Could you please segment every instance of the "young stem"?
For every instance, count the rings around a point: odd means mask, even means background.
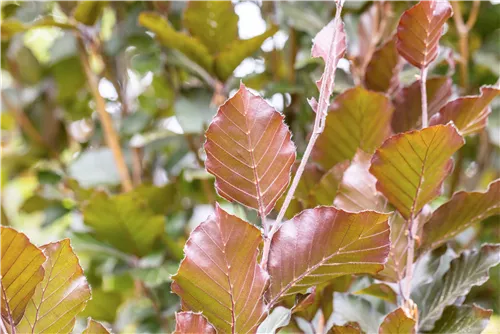
[[[427,75],[427,67],[426,67],[422,69],[421,70],[421,75],[420,82],[421,94],[422,116],[422,127],[423,129],[427,127],[428,127],[428,116],[427,95],[426,83]]]
[[[117,166],[123,189],[126,192],[133,189],[132,181],[128,170],[120,144],[119,138],[113,126],[112,120],[108,112],[106,111],[104,98],[100,95],[98,87],[98,82],[96,77],[91,68],[85,46],[81,36],[77,33],[77,39],[81,61],[83,67],[86,75],[88,84],[94,97],[97,112],[101,121],[106,142],[113,154]]]
[[[403,296],[405,300],[409,300],[411,292],[411,284],[413,273],[414,248],[415,244],[415,237],[414,233],[416,230],[415,226],[416,222],[412,215],[408,222],[408,237],[407,235],[408,243],[407,257],[406,266],[406,276],[405,274],[406,282],[404,291]]]

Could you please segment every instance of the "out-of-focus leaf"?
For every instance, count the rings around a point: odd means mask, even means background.
[[[100,323],[90,318],[89,317],[87,324],[87,328],[81,333],[84,334],[110,334],[110,331],[109,331]]]
[[[197,38],[201,43],[205,45],[211,54],[216,54],[222,50],[238,38],[238,15],[234,12],[234,8],[231,1],[189,1],[185,10],[183,23],[193,37]]]
[[[323,175],[320,180],[317,184],[311,191],[315,199],[315,204],[320,205],[331,205],[333,202],[336,196],[340,182],[346,169],[349,165],[349,162],[345,162],[336,165]]]
[[[203,315],[211,322],[218,331],[239,333],[255,331],[266,315],[266,309],[263,296],[269,277],[257,262],[258,248],[262,241],[261,232],[252,225],[234,216],[228,214],[217,205],[215,215],[209,218],[193,230],[185,247],[185,257],[180,266],[177,274],[173,276],[172,291],[179,295],[185,308],[195,311],[203,311]]]
[[[174,103],[175,114],[185,134],[200,134],[204,132],[210,123],[211,120],[216,113],[216,108],[212,106],[210,103],[212,96],[205,91],[195,90],[178,97]]]
[[[446,333],[479,334],[483,332],[487,325],[493,310],[487,310],[475,305],[463,305],[459,306],[451,305],[446,307],[440,319],[436,323],[433,329],[427,333],[439,334]]]
[[[379,331],[380,334],[403,334],[401,333],[410,334],[414,334],[416,321],[407,315],[402,308],[399,308],[394,311],[388,314],[385,318],[380,326]]]
[[[313,159],[319,163],[323,168],[328,169],[341,162],[352,159],[359,148],[368,153],[373,153],[378,146],[391,134],[390,123],[393,111],[394,110],[388,98],[383,93],[372,92],[360,87],[356,87],[346,91],[337,97],[329,111],[327,117],[324,131],[319,137],[312,153]]]
[[[100,16],[104,8],[107,4],[107,1],[80,1],[74,11],[73,15],[76,20],[86,25],[90,26],[95,24]]]
[[[304,6],[303,7],[301,2],[280,2],[276,4],[278,4],[280,9],[283,13],[283,16],[286,20],[288,25],[289,25],[297,30],[307,32],[311,36],[313,36],[325,26],[326,22],[317,14],[320,14],[308,5]]]
[[[35,293],[29,303],[23,318],[16,328],[16,332],[23,333],[31,332],[34,333],[70,333],[74,326],[76,320],[76,316],[84,309],[87,302],[91,297],[90,287],[79,264],[78,258],[72,249],[69,238],[64,240],[42,246],[41,249],[48,258],[44,265],[45,272],[45,276],[43,280],[37,287]]]
[[[19,72],[20,79],[24,82],[30,85],[36,84],[41,80],[43,73],[43,69],[41,65],[38,60],[30,49],[24,46],[20,47],[15,54],[15,59],[12,59],[22,68]]]
[[[119,175],[112,152],[107,148],[99,148],[97,149],[87,150],[81,153],[78,158],[72,161],[68,168],[68,175],[73,178],[83,187],[90,187],[100,185],[116,185],[120,183]]]
[[[344,325],[333,325],[333,326],[328,333],[331,334],[364,334],[364,333],[361,329],[358,323],[353,322],[349,322]]]
[[[339,276],[360,273],[375,274],[382,269],[389,251],[389,227],[387,223],[388,215],[369,211],[358,213],[353,213],[340,210],[333,207],[316,207],[318,208],[305,210],[281,227],[273,238],[269,255],[268,270],[272,278],[269,293],[270,299],[275,301],[284,297],[305,292],[308,287],[320,284]]]
[[[388,285],[383,283],[377,283],[369,286],[363,289],[353,292],[353,294],[358,295],[368,295],[376,297],[391,303],[393,304],[397,304],[397,295],[395,291]]]
[[[257,333],[266,334],[273,334],[277,332],[280,328],[288,325],[291,319],[291,310],[285,307],[281,306],[277,306],[266,318],[260,325],[257,330]]]
[[[441,124],[445,124],[452,121],[463,136],[477,133],[486,127],[488,115],[491,113],[491,109],[489,105],[496,96],[500,95],[500,89],[490,86],[484,86],[480,88],[482,93],[478,96],[471,96],[461,97],[448,103],[435,115],[430,119],[430,125]]]
[[[436,210],[424,227],[423,234],[423,243],[420,249],[424,251],[436,248],[457,235],[469,227],[491,216],[500,214],[500,205],[498,197],[500,193],[500,180],[496,180],[489,185],[487,192],[468,192],[462,191],[455,193],[451,199]]]
[[[397,30],[397,48],[402,57],[414,66],[421,69],[426,68],[437,57],[439,48],[439,39],[443,33],[445,21],[454,14],[453,13],[451,6],[447,1],[439,1],[434,0],[430,1],[421,1],[416,5],[404,12],[400,20]]]
[[[405,132],[418,127],[421,123],[421,96],[420,81],[418,80],[411,85],[400,90],[395,97],[393,101],[395,109],[392,121],[392,128],[395,133]],[[426,81],[428,112],[429,118],[438,112],[441,107],[446,104],[451,95],[452,80],[447,77],[435,77]]]
[[[367,333],[377,333],[378,328],[381,321],[382,315],[376,311],[368,301],[358,296],[348,294],[334,293],[333,302],[334,311],[328,320],[326,325],[326,329],[335,325],[344,325],[355,322],[359,324],[361,330]]]
[[[18,33],[22,32],[26,30],[26,26],[21,22],[17,20],[9,19],[7,20],[2,20],[1,27],[1,37],[2,41],[5,41],[10,39],[17,33]]]
[[[147,200],[140,193],[134,192],[130,192],[110,197],[103,193],[96,194],[83,209],[84,223],[88,226],[93,228],[97,239],[107,242],[117,249],[123,252],[140,256],[147,255],[152,249],[154,243],[164,231],[164,217],[154,212],[148,205]]]
[[[490,268],[500,263],[500,245],[494,245],[488,244],[483,246],[480,250],[465,251],[457,258],[450,262],[450,268],[442,279],[437,278],[432,282],[430,286],[426,286],[423,293],[412,294],[412,299],[417,303],[419,311],[419,324],[420,330],[428,330],[432,329],[434,324],[441,316],[445,307],[452,304],[459,298],[467,295],[470,290],[473,286],[481,285],[488,280]]]
[[[189,311],[179,312],[175,313],[176,322],[176,326],[174,334],[185,334],[198,333],[215,334],[216,332],[213,327],[201,313],[196,313]]]
[[[2,318],[6,320],[9,326],[15,326],[22,318],[28,303],[35,292],[35,288],[44,279],[44,271],[43,264],[46,258],[41,250],[31,243],[25,235],[11,228],[1,226],[1,285],[2,289],[1,296],[1,312]]]
[[[176,49],[182,52],[189,58],[201,66],[210,73],[213,73],[213,64],[214,60],[205,46],[197,41],[198,40],[183,33],[175,31],[167,20],[155,12],[144,12],[139,15],[139,24],[145,27],[155,33],[156,37],[164,46]]]
[[[81,89],[86,83],[85,75],[79,58],[75,56],[76,57],[69,57],[59,61],[51,66],[50,71],[54,78],[57,86],[57,97],[60,102],[70,99],[74,99],[79,89]]]
[[[438,125],[420,130],[408,132],[392,136],[377,150],[372,159],[370,171],[377,179],[377,188],[397,209],[405,219],[415,218],[424,205],[439,195],[441,191],[441,186],[445,178],[451,171],[453,164],[451,157],[464,143],[464,139],[460,136],[453,125]]]
[[[112,323],[115,320],[118,309],[123,300],[123,296],[120,292],[112,291],[105,291],[100,288],[92,288],[92,299],[88,302],[86,307],[80,316],[84,316],[91,317],[98,320]]]
[[[215,72],[221,81],[226,81],[232,74],[234,70],[245,58],[249,57],[258,50],[264,41],[275,34],[278,30],[278,26],[273,26],[262,34],[246,40],[236,40],[227,46],[219,53],[215,56]]]
[[[273,208],[277,200],[286,189],[290,178],[290,170],[296,156],[295,147],[290,138],[291,134],[283,120],[283,116],[259,96],[254,95],[242,84],[238,92],[221,106],[206,133],[206,141],[204,146],[207,156],[205,164],[208,171],[216,176],[216,187],[219,194],[230,201],[236,201],[259,211],[262,217],[268,214]]]
[[[366,210],[372,210],[381,212],[385,211],[385,198],[377,191],[376,186],[377,179],[369,172],[371,155],[359,150],[353,160],[350,166],[345,170],[333,204],[337,207],[344,210],[355,212]]]
[[[391,39],[383,45],[378,48],[373,54],[371,59],[367,66],[364,81],[367,88],[374,91],[385,92],[391,95],[398,90],[400,84],[398,76],[402,66],[402,62],[396,47],[396,43],[394,39]]]
[[[163,284],[171,281],[171,275],[175,274],[177,267],[177,262],[175,265],[171,264],[162,265],[153,267],[140,268],[136,268],[132,270],[131,274],[134,278],[139,279],[144,282],[146,286],[151,287],[157,287]]]

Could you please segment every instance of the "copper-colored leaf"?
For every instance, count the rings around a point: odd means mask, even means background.
[[[172,277],[173,281],[172,290],[181,297],[184,308],[192,311],[201,312],[219,332],[245,333],[255,331],[259,324],[267,316],[263,296],[269,277],[257,262],[258,248],[262,240],[261,233],[257,228],[235,216],[230,215],[217,206],[215,216],[209,218],[193,230],[185,247],[185,257],[180,266],[178,273]]]
[[[371,156],[359,150],[351,164],[345,171],[333,204],[337,207],[344,210],[355,212],[366,210],[373,210],[381,212],[385,211],[385,198],[376,190],[376,178],[369,172]]]
[[[399,308],[394,311],[388,314],[385,318],[380,326],[379,333],[382,334],[403,334],[401,333],[410,334],[415,334],[415,329],[416,321],[406,314],[402,308]]]
[[[403,63],[396,48],[396,43],[394,39],[391,39],[376,50],[367,66],[364,81],[365,81],[365,85],[368,89],[381,92],[387,92],[390,96],[398,89],[400,84],[398,76]]]
[[[420,81],[418,80],[411,85],[400,90],[395,97],[393,101],[395,109],[392,121],[392,128],[395,133],[405,132],[411,130],[420,126],[421,122],[421,96]],[[446,104],[452,93],[452,78],[444,77],[431,78],[426,81],[428,112],[429,117],[439,112],[440,108]]]
[[[16,329],[18,333],[70,333],[74,326],[76,317],[84,308],[91,295],[90,287],[79,264],[78,258],[71,247],[69,238],[58,242],[48,244],[41,247],[42,250],[47,257],[44,267],[46,273],[44,279],[37,287],[35,293],[27,307],[23,318]]]
[[[355,213],[348,212],[331,207],[317,207],[317,208],[305,210],[281,227],[272,240],[269,258],[268,269],[272,278],[269,292],[270,298],[274,301],[287,296],[305,292],[308,288],[328,281],[338,276],[363,273],[374,274],[382,269],[389,251],[389,227],[387,223],[388,215],[370,211]]]
[[[397,30],[397,47],[400,54],[411,64],[421,69],[427,67],[438,56],[439,40],[443,32],[445,21],[454,14],[448,1],[431,0],[433,1],[421,1],[416,5],[404,12],[400,20]]]
[[[1,233],[1,312],[2,318],[11,326],[16,325],[21,319],[28,303],[35,291],[36,286],[43,280],[44,274],[43,264],[46,259],[42,251],[32,244],[24,234],[18,232],[14,229],[1,226]]]
[[[393,111],[392,105],[388,98],[382,93],[374,92],[369,91],[361,87],[356,87],[346,91],[337,97],[327,115],[324,132],[319,136],[313,151],[313,159],[320,164],[323,168],[328,169],[339,163],[353,158],[358,148],[368,153],[373,153],[376,148],[390,135],[390,123]]]
[[[433,249],[439,246],[460,233],[469,227],[491,216],[500,214],[500,204],[499,200],[500,188],[500,179],[491,183],[486,192],[469,192],[461,191],[454,194],[450,201],[444,204],[435,211],[424,227],[423,234],[423,243],[421,247],[422,251]]]
[[[188,311],[186,312],[177,312],[175,315],[176,322],[176,326],[174,334],[189,334],[194,333],[215,334],[216,332],[213,327],[201,313],[196,313]]]
[[[373,156],[370,171],[377,179],[377,189],[392,203],[405,219],[414,218],[426,203],[437,197],[441,192],[441,187],[445,177],[452,171],[453,163],[451,156],[464,144],[464,140],[453,125],[438,125],[420,130],[395,135],[385,141]]]
[[[480,88],[482,93],[478,96],[467,96],[459,98],[446,104],[430,121],[430,125],[441,124],[445,124],[452,121],[463,136],[479,132],[486,127],[488,115],[492,112],[489,105],[496,96],[500,95],[500,89],[490,86],[484,86]]]
[[[397,293],[388,285],[384,283],[377,283],[369,286],[363,289],[353,292],[353,294],[360,295],[368,295],[376,297],[389,302],[393,304],[397,304]]]
[[[90,318],[88,318],[87,328],[81,333],[84,334],[110,334],[110,331],[99,322],[96,321]]]
[[[286,189],[290,179],[290,169],[295,159],[295,147],[290,138],[291,134],[287,127],[283,122],[283,116],[273,108],[262,98],[253,94],[242,84],[238,92],[221,106],[206,132],[206,142],[204,146],[207,154],[206,167],[209,172],[216,176],[216,187],[220,195],[230,201],[237,201],[247,206],[258,210],[263,217],[272,210],[277,200]]]
[[[342,325],[335,325],[329,330],[328,334],[364,334],[364,333],[361,329],[358,323],[352,322]]]

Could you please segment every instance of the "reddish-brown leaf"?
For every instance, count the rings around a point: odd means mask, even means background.
[[[488,115],[491,113],[491,107],[489,105],[500,93],[500,89],[492,86],[485,86],[481,87],[481,94],[478,96],[469,96],[461,97],[446,104],[430,121],[430,125],[441,124],[446,124],[451,121],[452,121],[463,136],[479,132],[486,127]]]
[[[370,211],[355,213],[348,212],[331,207],[317,207],[317,208],[305,210],[281,227],[275,235],[272,241],[268,265],[268,269],[272,279],[268,293],[272,304],[281,298],[299,293],[304,293],[308,288],[328,281],[339,276],[364,273],[369,274],[375,274],[382,269],[389,251],[389,227],[387,223],[388,215]]]
[[[425,224],[423,232],[423,243],[421,247],[422,251],[433,249],[439,246],[460,233],[469,227],[491,216],[500,214],[500,203],[499,199],[500,191],[500,179],[491,183],[486,192],[469,192],[461,191],[454,194],[451,200],[439,207],[432,215],[428,222]]]
[[[392,203],[405,219],[414,218],[426,203],[437,197],[441,192],[442,183],[453,167],[452,155],[464,144],[464,140],[452,124],[429,127],[421,130],[408,132],[392,136],[377,150],[372,159],[370,171],[377,179],[377,189]]]
[[[327,334],[364,334],[364,333],[358,323],[352,322],[351,322],[344,325],[334,325]]]
[[[411,85],[400,90],[393,100],[395,110],[392,121],[392,128],[395,133],[405,132],[419,127],[421,123],[421,96],[420,81],[418,80]],[[429,118],[437,113],[442,106],[446,104],[452,93],[452,82],[451,78],[445,77],[435,77],[426,81],[428,110]]]
[[[286,189],[290,179],[290,170],[296,155],[290,132],[283,121],[283,115],[270,106],[264,99],[251,93],[242,83],[238,92],[221,106],[206,132],[206,142],[204,146],[207,154],[206,165],[207,170],[216,176],[216,187],[219,194],[230,201],[236,201],[256,210],[263,216],[270,212],[281,195]]]
[[[415,329],[416,321],[406,314],[402,308],[399,308],[394,311],[388,314],[385,318],[380,326],[379,333],[382,334],[403,334],[401,333],[410,334],[415,334]]]
[[[454,14],[448,1],[432,0],[430,1],[421,1],[416,5],[404,12],[400,20],[397,30],[397,48],[402,57],[414,66],[421,69],[426,67],[438,56],[439,40],[443,32],[445,21]]]
[[[196,313],[189,311],[185,312],[177,312],[175,315],[176,322],[176,326],[174,334],[189,334],[194,333],[215,334],[216,332],[213,327],[201,313]]]
[[[398,75],[401,70],[403,63],[402,59],[400,57],[396,47],[396,40],[391,39],[376,50],[367,66],[364,81],[365,81],[365,85],[368,89],[381,92],[385,92],[391,95],[398,90],[400,83]]]
[[[173,277],[172,290],[181,297],[184,309],[201,312],[219,332],[247,333],[255,331],[259,324],[266,317],[266,308],[263,295],[268,282],[269,276],[260,266],[257,262],[258,248],[262,241],[261,232],[254,226],[240,219],[225,212],[217,204],[215,216],[209,218],[193,230],[184,248],[185,256],[178,271]]]
[[[355,87],[344,92],[335,99],[327,116],[324,132],[319,136],[313,151],[313,159],[326,169],[330,169],[335,165],[346,160],[351,160],[354,156],[357,150],[360,149],[368,153],[373,153],[378,146],[391,134],[390,123],[393,111],[394,110],[390,101],[384,94],[376,92],[369,91],[361,87]]]

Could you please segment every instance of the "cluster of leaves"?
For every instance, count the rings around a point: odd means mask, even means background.
[[[500,278],[496,270],[489,285],[490,268],[500,263],[497,224],[500,186],[498,158],[498,69],[483,62],[487,59],[498,66],[498,49],[487,43],[498,35],[498,4],[421,1],[410,8],[406,2],[263,3],[261,8],[250,2],[209,1],[175,2],[84,2],[2,3],[2,68],[8,83],[3,89],[2,216],[1,241],[2,333],[76,332],[275,333],[406,333],[483,332],[491,316]],[[268,21],[249,39],[240,39],[243,21],[237,6],[252,6]],[[264,68],[237,77],[248,63]],[[280,34],[288,37],[284,47],[278,47]],[[20,202],[11,193],[29,193]],[[476,38],[485,42],[481,49],[473,43]]]

